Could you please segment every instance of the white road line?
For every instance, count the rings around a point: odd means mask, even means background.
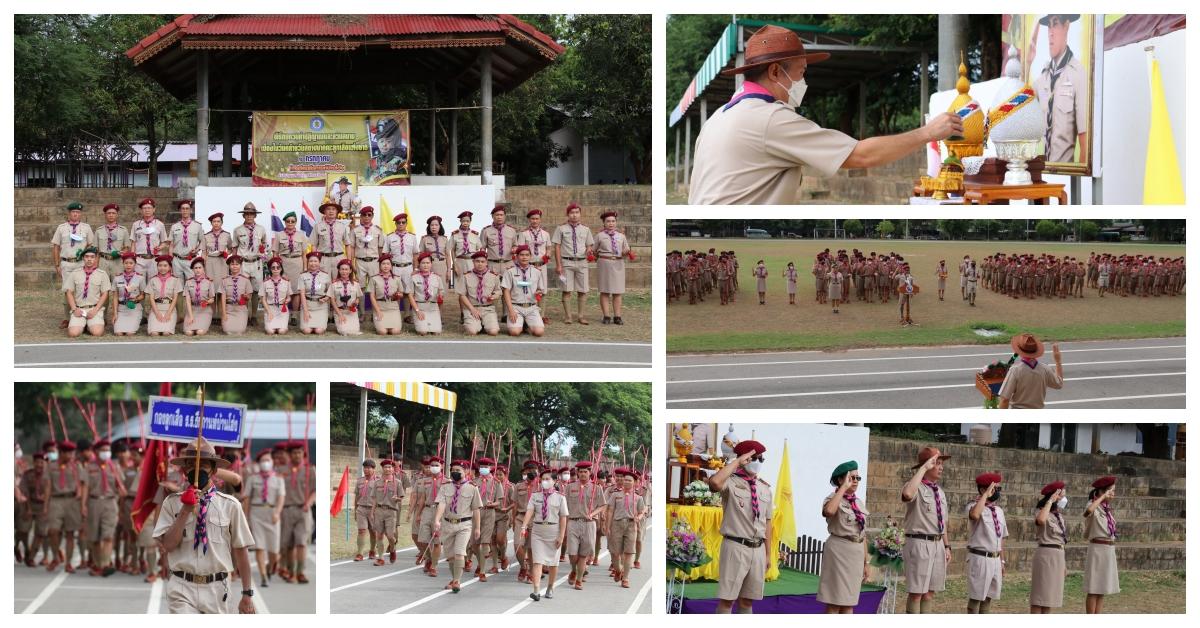
[[[295,367],[316,363],[346,364],[355,363],[378,364],[466,364],[470,365],[491,364],[518,364],[529,366],[530,360],[535,360],[538,365],[582,365],[605,366],[651,366],[651,361],[637,362],[579,360],[549,360],[542,358],[512,359],[436,359],[416,358],[412,359],[374,358],[353,359],[349,358],[317,358],[305,357],[302,364],[296,363]],[[104,365],[109,366],[154,365],[184,364],[191,365],[261,364],[269,361],[262,359],[214,359],[197,357],[189,360],[177,359],[149,360],[88,360],[87,364],[94,366]],[[78,365],[78,360],[51,362],[16,362],[15,367],[56,367]],[[282,365],[273,364],[277,367]]]
[[[811,363],[815,364],[845,362],[880,361],[903,360],[989,357],[1004,354],[1011,355],[1011,351],[1004,350],[1002,345],[996,345],[997,349],[991,352],[964,354],[912,355],[860,358],[848,358],[805,360],[732,362],[718,363],[666,365],[668,369],[700,368],[735,367],[743,366],[801,364]],[[1116,347],[1096,348],[1062,349],[1061,353],[1144,350],[1185,348],[1187,345],[1155,345],[1131,347]],[[715,354],[719,355],[737,355],[735,354]]]
[[[335,562],[330,564],[330,567],[333,567],[347,564],[351,564],[357,562],[366,562],[369,560],[365,558],[363,561],[354,561],[353,559],[349,560]],[[414,546],[410,546],[408,547],[396,550],[398,554],[406,552],[415,550],[417,548]]]
[[[147,340],[80,342],[57,342],[14,344],[15,348],[70,347],[77,349],[86,346],[156,346],[210,344],[215,345],[226,344],[240,346],[260,344],[277,346],[288,343],[309,344],[324,342],[332,344],[376,344],[382,343],[401,345],[418,345],[425,344],[439,346],[450,344],[459,344],[477,346],[484,344],[509,344],[533,346],[602,346],[651,347],[653,343],[643,342],[562,341],[551,340],[461,339],[408,340],[354,339],[340,339],[331,341],[327,339],[280,338],[271,340]]]
[[[417,565],[407,568],[390,572],[359,581],[354,582],[330,589],[330,594],[379,580],[390,577],[406,573],[423,568],[423,565]],[[438,564],[447,562],[445,558],[441,558]]]
[[[62,571],[55,576],[38,595],[22,612],[22,614],[34,614],[44,605],[53,594],[62,584],[69,575],[66,571]]]
[[[164,586],[162,578],[156,578],[152,584],[146,614],[159,614],[160,612]]]
[[[81,585],[63,585],[58,588],[65,590],[92,590],[115,591],[133,591],[144,592],[146,588],[142,587],[113,585],[113,586]]]
[[[645,584],[639,592],[633,603],[626,612],[626,614],[637,614],[638,609],[651,589],[654,580],[651,577]]]
[[[514,614],[519,612],[535,601],[531,598],[529,598],[527,593],[527,598],[501,613],[503,615]],[[568,573],[555,581],[554,586],[555,589],[559,588],[568,578],[570,574],[570,570],[568,567]],[[597,560],[601,560],[610,553],[606,550],[597,557]],[[544,593],[545,589],[540,589],[540,592]]]
[[[1105,402],[1119,400],[1126,400],[1156,398],[1177,397],[1186,396],[1186,393],[1166,393],[1162,394],[1134,395],[1109,397],[1078,399],[1051,401],[1047,401],[1045,405],[1064,405],[1090,403]],[[955,408],[961,410],[977,410],[978,406]]]
[[[794,375],[702,379],[690,380],[669,380],[667,384],[689,384],[719,382],[752,381],[768,380],[840,377],[871,375],[899,375],[946,372],[979,371],[980,367],[961,367],[959,368],[931,369],[896,371],[825,373]],[[1147,359],[1102,361],[1071,363],[1064,363],[1064,368],[1068,367],[1110,364],[1119,364],[1153,362],[1178,361],[1187,360],[1182,356],[1175,358],[1157,358]]]
[[[820,391],[755,395],[698,398],[672,399],[668,398],[667,405],[676,404],[702,402],[797,397],[893,392],[957,388],[975,388],[973,383],[958,384],[866,389]],[[1185,372],[1171,373],[1125,374],[1109,376],[1095,376],[1065,379],[1070,382],[1092,380],[1141,377],[1152,377],[1185,376]]]
[[[452,593],[448,588],[442,590],[413,602],[399,608],[388,611],[384,614],[395,614],[402,613],[432,600]],[[460,584],[460,589],[463,589],[479,581],[477,577]]]

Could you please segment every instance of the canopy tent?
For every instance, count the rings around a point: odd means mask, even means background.
[[[366,459],[366,441],[368,402],[371,393],[429,406],[449,412],[446,442],[453,443],[454,414],[457,402],[457,393],[420,382],[333,382],[330,387],[331,397],[347,398],[357,395],[359,402],[359,414],[356,432],[359,457],[360,461]]]

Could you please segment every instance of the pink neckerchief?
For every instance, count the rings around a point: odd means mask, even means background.
[[[260,476],[263,481],[261,499],[264,504],[268,503],[269,480],[274,476],[273,471],[260,471]]]
[[[366,496],[367,492],[370,487],[370,483],[373,481],[374,477],[363,476],[363,480],[365,480],[361,486],[359,494],[360,498]]]
[[[188,234],[189,228],[192,222],[190,218],[188,219],[181,219],[181,225],[183,226],[182,233],[183,240],[182,241],[184,247],[188,247]]]
[[[109,484],[107,472],[109,463],[104,461],[98,461],[98,468],[100,473],[101,483],[101,493],[106,495],[109,491]]]
[[[610,244],[613,254],[619,256],[620,252],[617,242],[617,235],[618,233],[615,228],[611,229],[605,228],[604,233],[608,235],[610,239]]]
[[[750,500],[753,519],[757,520],[760,515],[759,501],[757,491],[757,479],[743,469],[739,468],[734,474],[748,483],[751,496]]]
[[[622,490],[623,496],[623,502],[627,513],[631,516],[635,516],[636,514],[632,509],[637,496],[634,490],[627,490],[629,491]],[[755,516],[757,519],[757,501],[756,497],[752,497],[752,502],[754,506]]]
[[[288,253],[294,253],[294,241],[295,229],[290,229],[292,230],[285,229],[288,239]]]
[[[85,281],[83,287],[83,299],[86,299],[88,295],[90,283],[90,277],[93,272],[95,272],[96,268],[89,270],[85,267],[84,269],[85,277]]]
[[[1107,531],[1110,537],[1117,538],[1117,532],[1115,520],[1114,520],[1111,509],[1107,503],[1102,503],[1101,507],[1106,517]]]
[[[194,296],[195,297],[193,303],[199,305],[201,301],[201,294],[203,281],[208,278],[204,277],[194,278],[195,289]]]
[[[159,298],[166,298],[165,296],[167,288],[166,285],[168,280],[174,276],[170,275],[171,274],[163,275],[161,273],[156,276],[160,283],[160,289]]]
[[[986,504],[987,509],[990,511],[994,529],[997,539],[1001,539],[1001,529],[999,519],[995,505],[991,504]]]
[[[125,301],[130,301],[130,284],[132,280],[136,275],[135,273],[123,272],[122,276],[124,277],[125,281],[124,287]]]
[[[586,513],[589,517],[594,509],[595,494],[596,492],[596,487],[594,483],[590,481],[585,483],[581,481],[579,484],[579,498],[585,509],[585,515]],[[585,496],[585,485],[588,485],[591,489],[590,493],[591,499],[590,505],[589,502]]]
[[[473,270],[472,271],[477,277],[476,296],[476,300],[481,303],[483,302],[483,288],[487,270],[481,272]]]
[[[423,289],[423,293],[424,301],[428,302],[430,297],[429,290],[429,283],[430,273],[428,272],[422,271],[418,273],[422,278]]]
[[[856,494],[852,493],[847,493],[842,497],[848,502],[855,517],[861,533],[865,528],[865,517],[862,513],[857,504]]]
[[[1022,357],[1021,360],[1024,363],[1032,370],[1036,370],[1038,363],[1038,359],[1033,359]]]

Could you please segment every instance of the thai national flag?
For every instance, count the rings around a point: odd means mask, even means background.
[[[311,237],[315,225],[316,219],[314,214],[305,200],[302,200],[302,206],[303,212],[301,215],[301,228],[307,236]]]
[[[270,205],[271,209],[271,219],[272,231],[277,233],[284,231],[284,225],[281,219],[277,215],[276,207],[273,200]]]

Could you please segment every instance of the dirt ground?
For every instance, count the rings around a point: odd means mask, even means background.
[[[556,340],[595,341],[651,341],[651,317],[650,292],[628,292],[623,299],[623,325],[602,325],[598,297],[593,291],[584,310],[591,325],[584,326],[575,323],[568,325],[562,324],[562,307],[559,292],[552,292],[546,297],[542,311],[551,315],[545,337]],[[19,343],[29,343],[59,341],[66,337],[65,331],[58,328],[61,318],[61,293],[47,291],[21,290],[14,295],[15,319],[15,340]],[[443,337],[461,337],[462,327],[459,322],[457,302],[443,305]],[[249,339],[267,338],[260,325],[240,337]],[[220,331],[218,323],[209,334],[197,339],[228,339]],[[122,340],[126,338],[112,335],[110,326],[101,340]],[[145,341],[148,337],[143,326],[140,334],[127,338]],[[331,323],[325,336],[332,338],[340,337]],[[399,337],[412,336],[411,325],[406,325],[406,334]],[[373,332],[367,324],[364,336],[371,336]],[[289,336],[299,333],[294,327],[287,332]],[[86,335],[80,339],[86,341],[92,337]]]
[[[1084,289],[1085,298],[1016,300],[980,288],[974,308],[962,300],[958,286],[957,263],[968,253],[976,260],[996,252],[1070,255],[1085,259],[1092,251],[1122,254],[1184,255],[1185,246],[1134,244],[1007,242],[960,242],[889,240],[670,239],[666,250],[704,249],[735,250],[739,260],[740,289],[733,304],[721,307],[717,293],[695,306],[673,301],[667,308],[668,351],[800,349],[844,349],[861,347],[1006,342],[1011,334],[1026,330],[1046,335],[1049,340],[1073,340],[1182,335],[1185,317],[1185,297],[1124,298],[1107,295],[1101,300],[1094,289]],[[835,316],[830,305],[817,305],[811,267],[816,254],[826,248],[851,250],[856,247],[866,253],[898,252],[911,264],[921,292],[913,300],[912,317],[919,327],[900,328],[897,298],[888,304],[857,302],[852,299]],[[783,272],[788,261],[794,261],[799,273],[796,306],[789,305]],[[759,305],[752,270],[760,258],[768,269],[766,305]],[[946,259],[949,270],[945,302],[937,299],[935,267],[940,259]],[[981,338],[972,331],[973,326],[993,327],[1003,331],[998,339]]]
[[[1186,613],[1186,592],[1185,573],[1181,571],[1126,571],[1119,573],[1121,593],[1104,597],[1103,612],[1108,614],[1119,613]],[[991,604],[991,613],[1029,613],[1030,574],[1010,574],[1005,576],[1001,598]],[[946,590],[936,594],[933,607],[935,613],[965,613],[967,600],[966,577],[948,577]],[[1067,576],[1064,592],[1064,606],[1053,613],[1083,613],[1085,609],[1085,595],[1082,588],[1082,573],[1074,573]],[[905,593],[902,582],[897,594],[897,613],[904,613]]]

